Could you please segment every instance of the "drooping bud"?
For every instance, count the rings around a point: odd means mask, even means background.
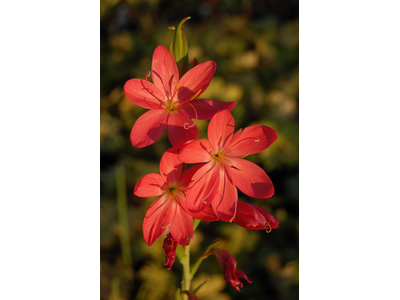
[[[240,201],[238,201],[237,208],[237,213],[235,223],[245,228],[252,230],[265,230],[269,232],[273,229],[278,228],[279,220],[261,207]]]
[[[228,251],[220,249],[215,249],[203,254],[202,257],[206,257],[210,255],[215,255],[217,258],[219,263],[223,269],[224,273],[224,279],[233,287],[238,291],[243,287],[243,283],[238,279],[241,278],[245,279],[248,283],[252,283],[252,280],[248,278],[242,270],[236,269],[237,264],[236,260]]]
[[[197,64],[198,66],[198,62],[196,58],[194,58],[193,65],[194,68]]]
[[[182,30],[184,22],[185,22],[192,17],[185,17],[179,24],[175,29],[175,34],[173,44],[173,55],[177,64],[180,78],[188,71],[189,67],[188,50],[188,46],[187,39],[185,35]],[[171,48],[170,47],[170,52],[171,52]]]
[[[171,269],[176,257],[176,251],[177,243],[173,238],[171,234],[169,233],[165,239],[164,238],[163,247],[164,252],[166,259],[166,263],[163,265],[169,265],[169,268],[166,270],[171,270]]]

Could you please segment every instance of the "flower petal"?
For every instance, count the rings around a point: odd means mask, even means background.
[[[189,245],[189,237],[193,238],[193,217],[188,214],[180,205],[176,205],[176,215],[174,223],[171,229],[171,233],[176,241],[180,244],[185,246]],[[181,196],[177,195],[176,196],[180,202],[186,201],[182,193]]]
[[[182,163],[178,158],[178,153],[177,149],[173,148],[169,148],[163,155],[161,159],[160,166],[160,170],[161,176],[168,186],[175,185],[178,181],[180,178],[182,170]]]
[[[258,198],[267,198],[271,197],[274,193],[274,188],[272,183],[270,179],[263,169],[251,162],[243,159],[236,158],[232,158],[228,160],[231,166],[230,171],[233,178],[235,184],[242,192],[251,197]]]
[[[171,143],[175,148],[179,149],[190,143],[195,140],[198,136],[198,131],[197,126],[187,127],[193,125],[193,122],[188,118],[184,112],[177,111],[172,113],[169,113],[167,129],[169,139]]]
[[[135,123],[132,129],[130,136],[131,141],[133,146],[140,148],[145,147],[155,142],[161,135],[164,131],[166,127],[167,117],[168,115],[164,109],[157,109],[148,111],[138,118]]]
[[[209,222],[214,221],[218,221],[219,220],[217,216],[216,216],[212,207],[212,205],[210,205],[198,213],[187,212],[194,218],[204,221],[208,221]]]
[[[220,179],[218,192],[217,196],[213,199],[212,203],[212,207],[216,216],[222,221],[227,222],[232,222],[236,216],[238,195],[237,193],[237,189],[234,184],[228,170],[224,167],[220,167]]]
[[[179,188],[180,188],[185,191],[186,191],[187,188],[192,179],[193,175],[205,164],[198,164],[196,165],[191,167],[184,172],[180,178],[179,182],[178,183]]]
[[[178,69],[176,63],[174,59],[167,49],[163,46],[158,46],[155,50],[153,54],[152,65],[152,79],[155,86],[168,98],[172,98],[173,95],[177,87],[173,84],[179,82],[179,74]]]
[[[180,202],[180,203],[183,209],[194,218],[204,221],[217,221],[219,220],[217,216],[215,214],[212,207],[211,208],[212,205],[207,206],[206,208],[201,211],[197,213],[190,212],[187,207],[187,201],[185,200],[183,201]],[[199,165],[197,165],[189,169],[193,169]],[[200,166],[204,165],[205,164],[201,164]]]
[[[240,201],[238,201],[237,212],[236,218],[234,222],[239,225],[245,228],[252,230],[269,230],[278,228],[279,220],[261,207]]]
[[[195,99],[189,102],[192,106],[188,104],[182,104],[181,109],[185,111],[190,118],[195,119],[206,120],[210,120],[214,115],[216,113],[220,110],[226,110],[230,111],[236,106],[236,101],[232,102],[224,102],[216,100],[208,99]]]
[[[144,239],[147,245],[151,246],[157,238],[161,236],[165,231],[173,225],[173,220],[175,219],[176,209],[176,202],[170,199],[167,194],[165,194],[154,202],[152,204],[147,211],[144,219],[143,226],[142,230],[143,230]]]
[[[276,132],[271,128],[267,126],[261,125],[256,125],[254,126],[247,127],[242,131],[237,131],[234,136],[230,142],[229,150],[226,151],[226,155],[238,157],[258,153],[268,148],[278,137]]]
[[[217,258],[219,263],[223,269],[224,273],[224,279],[233,287],[240,292],[239,286],[241,289],[244,285],[238,278],[243,278],[249,283],[253,283],[246,275],[243,271],[236,269],[237,265],[237,261],[228,251],[220,249],[212,249],[207,255],[214,254]]]
[[[162,92],[154,85],[146,80],[138,79],[130,79],[125,83],[124,88],[125,93],[129,100],[137,105],[147,109],[157,109],[162,107],[164,96]]]
[[[210,121],[208,128],[208,138],[213,149],[217,152],[223,149],[225,145],[229,145],[229,141],[233,135],[235,126],[234,120],[230,112],[226,110],[222,110],[217,112]]]
[[[218,191],[219,175],[220,177],[219,167],[212,161],[211,161],[200,168],[194,175],[191,182],[188,187],[186,195],[187,207],[189,211],[194,213],[198,213],[204,209],[209,206],[213,199],[216,195]]]
[[[193,142],[188,145],[182,149],[180,151],[178,158],[183,162],[192,164],[193,163],[207,162],[211,160],[212,159],[212,155],[214,152],[208,140],[202,139]]]
[[[134,194],[139,197],[148,197],[157,196],[163,194],[165,191],[165,183],[163,179],[160,174],[152,173],[146,175],[137,182],[134,189]]]
[[[194,67],[187,72],[182,77],[179,82],[179,89],[176,98],[180,101],[184,101],[188,100],[194,96],[198,97],[206,90],[209,85],[214,74],[216,69],[216,63],[212,61],[208,61]]]

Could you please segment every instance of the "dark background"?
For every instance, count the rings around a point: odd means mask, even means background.
[[[214,257],[206,258],[192,283],[192,290],[207,278],[212,278],[197,294],[202,300],[255,299],[285,300],[298,298],[299,234],[298,183],[298,144],[299,44],[298,1],[125,1],[103,0],[100,5],[101,51],[101,99],[100,103],[101,125],[100,137],[101,155],[101,235],[100,239],[101,273],[101,299],[135,299],[139,300],[174,299],[175,287],[180,286],[182,267],[177,259],[171,271],[165,271],[161,237],[150,248],[144,243],[141,226],[147,208],[156,198],[140,198],[133,195],[134,184],[147,173],[157,172],[162,154],[171,146],[165,133],[156,143],[140,150],[130,144],[129,133],[135,121],[145,110],[130,102],[123,93],[123,84],[130,78],[144,78],[151,65],[152,52],[159,44],[168,47],[174,33],[167,26],[177,26],[181,19],[191,15],[184,28],[189,44],[189,64],[195,56],[200,63],[213,59],[217,64],[217,70],[209,87],[202,97],[226,101],[238,101],[232,112],[238,129],[257,124],[270,126],[278,132],[278,140],[267,150],[246,158],[258,164],[267,172],[274,184],[276,192],[271,199],[252,199],[239,192],[239,200],[259,205],[279,218],[281,227],[268,234],[264,231],[250,231],[234,224],[218,222],[202,222],[196,231],[191,246],[193,262],[215,238],[223,241],[218,247],[228,250],[237,260],[239,269],[243,270],[254,283],[245,283],[240,294],[223,280],[222,270]],[[199,138],[206,138],[207,121],[198,121]]]

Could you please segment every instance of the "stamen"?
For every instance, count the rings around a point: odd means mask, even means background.
[[[200,201],[206,204],[208,203],[204,200],[206,199],[210,196],[214,189],[218,181],[217,179],[214,183],[213,187],[212,188],[208,194],[203,198],[198,201]]]
[[[164,228],[162,229],[167,228],[171,226],[171,224],[168,224],[165,226],[161,226],[161,228]],[[168,230],[169,232],[169,229]]]
[[[194,99],[201,93],[202,89],[199,89],[199,90],[195,95],[191,97],[188,101],[190,101]]]
[[[184,123],[183,126],[186,130],[190,129],[191,127],[195,126],[196,122],[192,122],[194,123],[191,125],[190,125],[189,121],[191,121],[189,117],[179,109],[178,111],[177,109],[178,112],[184,116],[184,118],[189,122]],[[197,113],[196,116],[197,117]],[[197,118],[196,119],[197,122]]]
[[[176,91],[174,92],[174,96],[176,92],[177,93],[179,89],[179,87],[177,83],[175,82],[173,82],[176,87]]]
[[[248,156],[249,154],[248,152],[246,155],[237,157],[238,158],[244,158]]]
[[[146,74],[145,79],[147,81],[149,80],[147,78],[150,76],[151,72],[152,71],[148,71]]]
[[[273,230],[272,229],[269,223],[267,221],[266,224],[267,222],[266,226],[267,224],[266,232],[269,233]]]
[[[185,129],[188,129],[195,126],[198,119],[197,111],[196,110],[193,106],[192,104],[188,103],[187,104],[191,106],[194,111],[195,115],[195,120],[192,125],[189,125],[189,123],[185,123],[184,126]]]

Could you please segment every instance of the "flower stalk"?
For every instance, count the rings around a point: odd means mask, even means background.
[[[185,255],[181,261],[181,263],[183,267],[183,279],[182,283],[181,290],[190,290],[191,281],[192,279],[190,271],[190,243],[188,246],[184,246]]]

